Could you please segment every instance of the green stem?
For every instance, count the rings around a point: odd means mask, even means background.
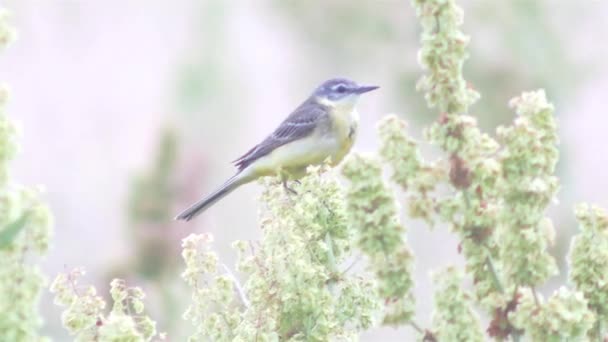
[[[325,242],[327,246],[328,250],[328,259],[329,263],[330,271],[333,277],[338,274],[337,267],[333,250],[333,242],[330,234],[326,232],[325,238]],[[330,293],[335,294],[335,290],[334,281],[333,281],[328,284],[328,286]]]
[[[535,288],[532,287],[530,288],[533,295],[534,301],[535,301],[535,305],[538,307],[540,307],[540,302],[538,298],[538,296],[536,292]]]
[[[512,332],[511,334],[513,342],[519,342],[520,340],[520,334],[515,332]]]
[[[234,287],[243,305],[247,308],[251,305],[244,290],[240,282],[236,277],[226,265],[222,263],[221,265],[224,270],[228,276],[232,279]]]
[[[412,321],[409,322],[410,326],[414,328],[417,332],[423,334],[424,332],[424,331],[416,322],[412,320]]]
[[[331,272],[336,274],[337,270],[337,266],[333,249],[333,241],[330,234],[326,232],[325,238],[325,242],[327,246],[328,250],[328,259],[330,266]]]
[[[498,275],[489,254],[485,261],[493,281],[496,287],[499,292],[504,293],[504,288],[499,280]],[[469,211],[471,207],[470,201],[469,194],[466,190],[462,190],[463,198],[464,198],[465,206],[466,211]],[[489,249],[486,245],[487,253],[491,253]],[[465,222],[465,225],[469,223]]]
[[[486,264],[487,266],[495,286],[499,292],[504,293],[504,289],[499,279],[496,271],[490,256],[486,256]]]
[[[499,292],[504,293],[504,288],[501,283],[491,258],[488,254],[485,261],[491,276],[493,282]],[[468,192],[465,190],[462,191],[464,197],[466,210],[470,210],[470,201]],[[520,333],[513,330],[510,334],[512,338],[513,342],[519,342],[521,337]],[[487,253],[490,253],[489,249],[486,245]],[[517,286],[515,290],[517,292]]]

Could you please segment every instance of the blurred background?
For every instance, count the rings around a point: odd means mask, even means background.
[[[164,1],[57,1],[13,0],[3,4],[11,10],[20,37],[0,58],[1,79],[13,89],[8,113],[23,127],[22,152],[15,165],[15,177],[24,184],[43,184],[56,219],[54,244],[42,267],[49,277],[78,265],[89,271],[86,279],[105,293],[110,279],[118,276],[146,290],[148,309],[173,342],[182,340],[191,327],[180,319],[189,296],[181,281],[180,239],[192,232],[213,232],[217,248],[224,262],[231,266],[235,256],[229,245],[235,239],[254,239],[260,234],[256,223],[258,185],[247,185],[189,224],[170,220],[184,207],[222,182],[233,170],[229,163],[263,138],[324,79],[342,75],[364,83],[381,85],[381,90],[363,98],[359,107],[363,121],[355,150],[376,151],[375,123],[387,113],[398,113],[409,121],[412,135],[421,137],[421,128],[436,119],[436,113],[426,108],[422,95],[415,91],[415,82],[422,72],[417,64],[418,24],[408,0],[256,1],[192,0]],[[561,133],[560,200],[550,211],[560,238],[552,251],[563,267],[569,236],[577,230],[572,213],[573,204],[585,200],[608,207],[608,154],[606,147],[608,76],[608,1],[526,0],[496,2],[461,0],[465,13],[464,31],[471,36],[470,55],[464,75],[483,96],[471,110],[485,130],[493,132],[496,125],[508,123],[514,115],[507,107],[508,100],[522,91],[543,87],[556,107]],[[405,220],[409,240],[417,256],[416,273],[417,321],[428,327],[432,305],[432,287],[428,277],[429,271],[447,263],[461,263],[456,240],[443,226],[430,231],[421,222]],[[60,323],[59,310],[46,292],[42,304],[46,320],[45,333],[60,341],[68,338]],[[384,328],[365,334],[361,340],[406,340],[412,336],[412,330]]]

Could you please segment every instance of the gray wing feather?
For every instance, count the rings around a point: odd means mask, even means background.
[[[320,120],[324,120],[328,117],[327,108],[320,104],[308,101],[304,103],[293,112],[277,127],[273,133],[241,157],[234,161],[240,172],[241,171],[258,159],[270,153],[277,148],[291,142],[305,137],[312,133]]]

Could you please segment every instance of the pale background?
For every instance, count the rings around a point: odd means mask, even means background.
[[[264,137],[322,80],[339,75],[383,87],[360,101],[361,131],[355,150],[374,151],[377,147],[374,125],[385,113],[397,112],[410,122],[415,135],[420,137],[420,128],[434,120],[435,112],[427,110],[414,88],[421,71],[417,64],[418,26],[408,0],[327,1],[223,1],[219,0],[139,1],[13,0],[2,3],[11,10],[20,37],[0,58],[0,80],[9,84],[12,91],[9,113],[23,127],[22,150],[12,174],[22,183],[45,185],[47,198],[56,218],[55,235],[49,255],[43,262],[44,272],[50,276],[78,265],[88,269],[87,280],[104,290],[109,279],[118,274],[148,291],[151,314],[176,342],[191,328],[179,320],[187,298],[176,273],[182,268],[178,240],[193,231],[207,231],[216,235],[216,246],[228,265],[235,259],[229,247],[231,240],[256,238],[259,232],[256,222],[258,185],[250,185],[240,190],[191,223],[167,224],[133,218],[130,198],[149,198],[155,195],[171,207],[171,215],[221,182],[234,171],[228,163]],[[465,68],[466,77],[482,93],[483,99],[471,109],[488,131],[512,118],[506,102],[520,91],[543,87],[556,105],[559,119],[562,156],[559,168],[562,184],[559,203],[551,208],[560,239],[552,251],[563,265],[568,238],[576,229],[571,210],[574,203],[585,200],[608,207],[608,190],[606,139],[608,92],[608,3],[604,1],[519,1],[504,2],[461,1],[466,13],[464,31],[471,35],[471,57]],[[431,231],[418,222],[407,222],[409,241],[417,256],[416,273],[417,321],[428,327],[432,305],[429,271],[447,263],[461,263],[456,250],[458,242],[443,226]],[[152,172],[162,133],[168,129],[176,135],[177,160],[169,166],[166,194],[133,185],[135,179]],[[68,339],[60,324],[59,308],[53,306],[47,292],[42,303],[46,324],[43,331],[58,340]],[[412,329],[382,329],[366,334],[362,340],[384,337],[386,341],[409,339]],[[141,237],[151,237],[152,247],[143,243]]]

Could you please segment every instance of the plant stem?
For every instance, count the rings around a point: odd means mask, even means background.
[[[410,326],[411,326],[418,332],[422,334],[424,333],[424,329],[423,329],[414,321],[412,320],[409,322]]]
[[[328,259],[331,273],[337,273],[337,267],[333,250],[333,242],[330,234],[326,232],[325,238],[325,242],[327,246],[328,250]]]
[[[531,289],[535,303],[537,307],[540,307],[540,303],[536,292],[535,288],[531,287]]]
[[[239,281],[225,264],[221,264],[222,267],[228,275],[233,281],[237,292],[242,303],[245,307],[249,307],[250,303]]]
[[[520,337],[519,333],[513,332],[511,334],[513,341],[514,342],[518,342],[520,341]]]
[[[504,289],[499,279],[492,261],[489,255],[486,258],[486,264],[487,266],[495,286],[499,292],[504,293]]]

